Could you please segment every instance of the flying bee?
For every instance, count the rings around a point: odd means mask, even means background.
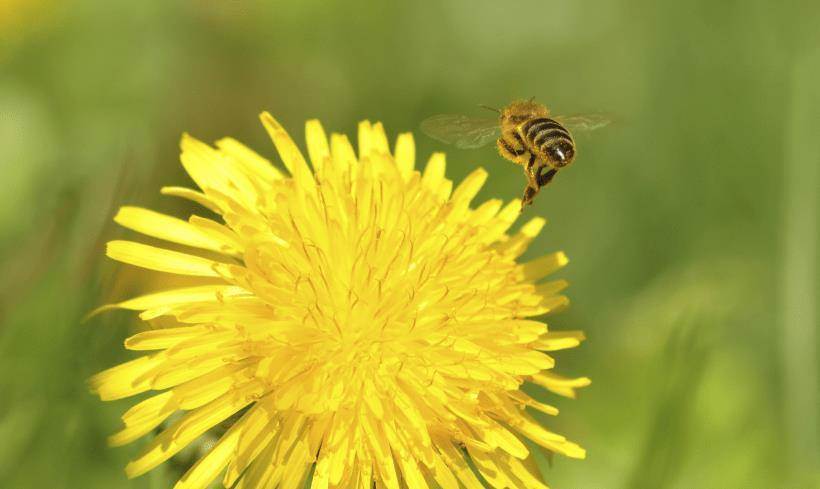
[[[530,204],[541,188],[549,183],[559,170],[573,162],[577,153],[577,147],[570,131],[587,131],[597,129],[608,124],[610,119],[599,114],[568,116],[551,116],[547,107],[530,99],[526,101],[515,101],[500,110],[484,107],[499,113],[499,118],[474,118],[469,116],[446,114],[433,116],[423,121],[421,127],[425,133],[436,139],[463,149],[482,147],[494,139],[501,156],[523,167],[527,178],[527,184],[523,192],[522,209]]]

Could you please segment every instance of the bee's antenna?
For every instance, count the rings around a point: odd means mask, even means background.
[[[478,106],[485,109],[492,111],[493,111],[500,114],[501,112],[499,109],[488,106],[483,104],[479,104]]]

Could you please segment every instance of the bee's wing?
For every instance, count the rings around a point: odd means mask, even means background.
[[[555,119],[571,131],[576,132],[584,132],[596,130],[606,126],[612,122],[612,119],[609,115],[601,113],[591,113],[593,114],[588,114],[565,116],[556,116]]]
[[[422,131],[432,138],[449,144],[453,144],[459,149],[477,148],[485,145],[500,136],[500,126],[497,118],[476,118],[462,115],[448,114],[442,114],[433,116],[422,121],[421,126]]]

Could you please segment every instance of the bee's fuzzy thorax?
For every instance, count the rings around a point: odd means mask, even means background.
[[[527,120],[535,118],[545,117],[549,117],[549,111],[547,107],[530,99],[531,100],[518,100],[511,103],[503,108],[500,113],[500,119],[503,132],[513,131],[519,124]]]
[[[550,112],[546,106],[530,99],[531,100],[518,100],[514,101],[502,109],[501,114],[501,118],[508,118],[512,116],[525,115],[532,118],[537,117],[548,117]]]

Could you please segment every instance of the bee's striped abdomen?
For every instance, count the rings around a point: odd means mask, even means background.
[[[520,126],[519,131],[531,151],[547,161],[553,166],[560,167],[565,166],[571,162],[575,153],[574,141],[568,131],[558,122],[549,118],[535,118],[529,120]]]

